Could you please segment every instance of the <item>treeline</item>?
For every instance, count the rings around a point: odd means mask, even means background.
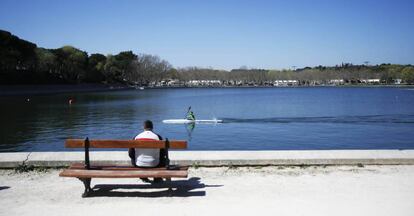
[[[332,80],[342,80],[346,83],[357,83],[363,79],[380,79],[383,84],[393,84],[396,80],[400,80],[404,83],[414,84],[414,66],[410,65],[384,64],[378,65],[356,65],[345,63],[331,67],[322,66],[308,67],[292,70],[272,70],[240,68],[229,71],[206,68],[191,67],[174,69],[170,63],[156,56],[144,54],[137,55],[130,51],[121,52],[115,55],[91,54],[71,46],[66,46],[56,49],[47,49],[38,47],[33,43],[20,39],[8,32],[0,30],[0,84],[48,84],[71,83],[116,83],[140,85],[154,85],[162,81],[169,80],[189,81],[194,80],[212,80],[263,83],[278,80],[298,80],[302,84],[313,82],[327,83]]]
[[[54,84],[77,83],[120,83],[145,85],[151,82],[160,80],[171,74],[176,73],[170,64],[156,56],[143,54],[139,55],[135,54],[131,51],[125,51],[115,55],[91,54],[71,46],[66,46],[56,49],[48,49],[37,47],[36,44],[23,40],[13,35],[9,32],[0,30],[0,84]]]
[[[396,80],[400,80],[403,82],[413,84],[414,82],[414,65],[383,64],[377,65],[354,65],[350,63],[343,63],[343,64],[330,67],[321,66],[313,67],[307,67],[290,71],[269,71],[270,79],[281,79],[310,80],[325,81],[341,79],[349,83],[356,83],[361,80],[375,79],[379,79],[381,83],[388,84],[393,84]]]
[[[388,84],[394,84],[397,80],[401,80],[401,82],[409,84],[414,84],[414,66],[410,65],[385,64],[369,66],[367,65],[353,65],[349,63],[346,63],[332,67],[319,66],[315,67],[307,67],[294,70],[275,70],[253,69],[234,69],[229,72],[225,71],[205,68],[189,67],[191,68],[178,69],[181,79],[185,81],[190,80],[211,80],[232,81],[253,82],[258,84],[277,80],[297,80],[304,84],[310,81],[317,81],[321,83],[328,83],[333,80],[343,80],[344,83],[357,83],[362,80],[375,79],[379,79],[381,83]]]

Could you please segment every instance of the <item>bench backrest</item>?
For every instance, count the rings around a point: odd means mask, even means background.
[[[89,144],[88,148],[157,148],[161,149],[165,148],[176,149],[187,149],[187,141],[181,140],[169,140],[171,141],[163,140],[159,140],[161,141],[155,140],[88,140]],[[65,148],[85,148],[86,140],[82,139],[67,139],[65,142]]]
[[[67,139],[65,142],[65,148],[84,148],[85,154],[85,158],[84,163],[86,169],[90,169],[89,149],[92,148],[154,148],[165,149],[165,164],[168,170],[170,168],[169,161],[168,151],[170,148],[175,149],[187,149],[187,142],[180,140],[173,140],[169,141],[168,139],[164,140],[89,140],[89,138],[85,139]]]

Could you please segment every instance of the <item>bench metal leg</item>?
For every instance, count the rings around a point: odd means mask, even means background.
[[[171,178],[166,178],[166,182],[168,186],[168,196],[172,196],[173,192],[172,187]]]
[[[85,189],[83,195],[82,193],[82,198],[87,197],[92,190],[90,186],[91,182],[91,178],[78,178],[79,180],[83,182]]]

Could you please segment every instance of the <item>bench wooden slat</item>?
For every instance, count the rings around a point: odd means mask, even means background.
[[[145,178],[149,177],[160,178],[187,178],[188,174],[189,173],[185,170],[128,170],[123,171],[99,170],[85,170],[71,169],[67,169],[62,171],[59,175],[61,177],[65,177],[88,178]]]
[[[111,170],[115,171],[120,170],[141,170],[145,171],[150,170],[166,170],[166,167],[161,167],[147,168],[143,168],[130,166],[110,165],[91,165],[90,168],[92,170]],[[71,169],[86,170],[85,165],[82,163],[74,163],[68,168]],[[187,166],[173,166],[173,169],[171,170],[188,170],[189,167]]]
[[[165,148],[166,141],[162,140],[160,141],[152,140],[89,140],[89,147],[92,148],[161,148]],[[81,139],[67,139],[65,142],[65,148],[84,148],[85,140]],[[187,141],[181,140],[170,140],[169,143],[169,148],[174,149],[187,149]]]

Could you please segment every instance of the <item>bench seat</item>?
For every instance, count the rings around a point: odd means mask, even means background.
[[[124,170],[146,170],[144,171],[151,170],[164,170],[168,169],[165,167],[161,167],[147,168],[136,167],[125,165],[114,165],[106,164],[108,165],[102,164],[104,165],[90,165],[90,168],[88,169],[95,170],[113,170],[117,171]],[[68,169],[77,169],[88,170],[84,167],[86,166],[82,163],[74,163],[70,165]],[[176,170],[188,170],[189,166],[170,166],[170,168],[169,170],[173,171]]]
[[[62,171],[59,175],[61,177],[65,177],[88,178],[147,178],[151,177],[156,178],[187,178],[188,174],[188,170],[165,170],[159,169],[147,170],[149,169],[143,170],[96,170],[88,169],[90,170],[84,169],[67,169]]]
[[[174,166],[167,170],[167,167],[143,168],[130,166],[108,165],[91,165],[89,169],[86,169],[84,163],[73,163],[69,168],[62,171],[59,175],[61,177],[91,178],[147,178],[151,177],[158,178],[172,178],[170,177],[179,178],[188,178],[188,166]]]

